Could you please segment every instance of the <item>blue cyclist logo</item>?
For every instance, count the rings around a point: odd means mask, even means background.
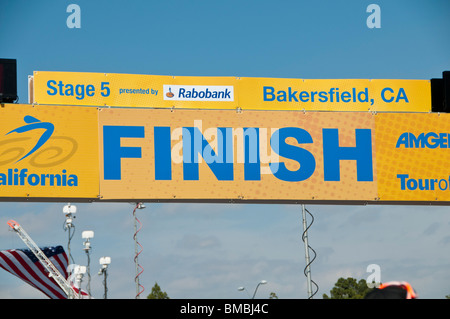
[[[49,122],[42,122],[34,117],[29,115],[24,117],[24,121],[29,124],[15,129],[7,133],[6,135],[13,133],[22,133],[37,129],[45,129],[44,133],[42,134],[37,143],[28,153],[15,162],[18,162],[29,156],[38,150],[42,146],[46,143],[53,133],[54,131],[54,125]]]
[[[78,148],[78,143],[74,138],[67,136],[54,136],[55,127],[53,123],[42,121],[30,115],[26,115],[23,120],[26,124],[12,130],[5,134],[9,138],[0,140],[0,166],[15,162],[16,163],[28,158],[28,162],[31,166],[38,167],[51,167],[63,163],[72,157],[76,152]],[[35,132],[40,134],[35,143],[35,138],[23,133],[28,132]]]

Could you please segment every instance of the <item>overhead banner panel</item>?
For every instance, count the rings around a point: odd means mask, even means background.
[[[221,109],[236,109],[238,105],[235,89],[236,88],[235,77],[186,77],[143,75],[100,73],[53,72],[35,71],[33,76],[34,94],[34,103],[41,104],[55,104],[93,106],[124,107],[155,108],[190,108]]]
[[[97,109],[65,106],[35,106],[20,104],[4,104],[0,109],[0,198],[17,198],[23,200],[38,198],[56,199],[61,198],[90,199],[97,199],[99,194],[98,135],[98,114]]]
[[[239,102],[245,109],[261,109],[262,105],[264,109],[277,110],[333,111],[365,111],[400,112],[431,112],[431,95],[430,82],[425,80],[379,80],[357,79],[336,79],[332,80],[318,79],[287,79],[265,78],[242,78],[239,82]]]
[[[371,114],[367,113],[276,112],[272,111],[263,112],[251,111],[240,113],[233,111],[214,111],[164,110],[102,109],[99,116],[101,155],[100,161],[102,165],[100,186],[102,199],[201,200],[297,200],[374,201],[377,197],[376,153],[373,146],[375,123]]]
[[[375,137],[379,201],[401,201],[407,203],[413,203],[418,201],[433,202],[450,202],[450,153],[450,114],[442,114],[433,113],[429,114],[378,114],[375,118]]]
[[[281,111],[191,110],[133,108],[100,108],[92,107],[4,104],[0,109],[0,200],[23,200],[131,201],[256,202],[363,204],[384,203],[450,205],[450,152],[449,114],[425,113],[321,112]]]
[[[270,202],[365,203],[441,204],[450,203],[450,171],[446,163],[450,162],[450,133],[445,132],[450,122],[450,115],[427,113],[406,114],[402,113],[332,112],[252,111],[240,112],[221,110],[193,111],[189,110],[101,109],[99,114],[100,158],[100,191],[102,200],[131,200],[168,201],[187,200],[203,202],[208,201]]]
[[[341,79],[293,79],[237,77],[206,77],[143,75],[103,73],[87,73],[35,71],[32,82],[32,102],[38,104],[53,104],[118,107],[202,109],[280,110],[331,111],[431,112],[431,89],[429,80],[397,80]]]

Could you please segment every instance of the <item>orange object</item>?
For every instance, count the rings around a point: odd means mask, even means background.
[[[413,288],[409,283],[404,281],[400,282],[396,281],[392,281],[386,283],[380,284],[379,289],[383,289],[387,287],[396,286],[398,286],[406,290],[407,293],[406,298],[407,299],[416,299],[417,297],[417,295]]]

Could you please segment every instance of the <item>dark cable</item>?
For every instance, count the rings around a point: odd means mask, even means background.
[[[313,258],[310,261],[305,267],[304,270],[304,275],[307,276],[307,270],[309,266],[313,263],[317,256],[317,254],[313,248],[308,244],[308,249],[310,249],[314,254]],[[306,228],[302,234],[302,241],[305,242],[305,235],[313,223],[314,222],[314,218],[313,216],[305,207],[305,211],[311,216],[311,222]],[[319,287],[316,282],[313,281],[311,277],[311,283],[314,284],[314,285],[316,289],[315,290],[308,299],[312,299],[313,296],[318,293]]]

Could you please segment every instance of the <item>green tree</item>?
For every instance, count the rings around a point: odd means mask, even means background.
[[[156,281],[155,284],[152,288],[152,289],[151,293],[147,296],[147,299],[170,299],[167,294],[166,292],[161,291],[161,289],[159,285],[158,285]]]
[[[269,298],[270,299],[278,299],[278,297],[275,292],[271,292]]]
[[[358,281],[352,277],[344,278],[340,277],[335,285],[330,291],[330,296],[323,294],[323,299],[363,299],[366,294],[373,289],[368,287],[366,280],[362,279]]]

